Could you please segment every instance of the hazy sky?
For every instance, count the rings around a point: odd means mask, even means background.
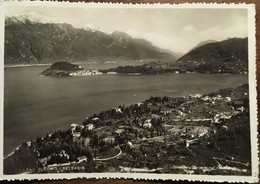
[[[32,11],[51,18],[58,22],[65,22],[71,24],[75,27],[88,27],[101,30],[108,33],[111,33],[116,30],[128,33],[130,35],[135,38],[144,38],[150,41],[155,45],[164,49],[168,49],[177,52],[185,53],[199,43],[199,42],[211,39],[220,41],[228,38],[229,37],[247,37],[247,9],[168,9],[148,8],[144,9],[138,8],[98,8],[66,8],[50,7],[46,8],[40,7],[34,7],[13,7],[6,10],[6,15],[8,16],[20,14],[26,14],[32,12]]]

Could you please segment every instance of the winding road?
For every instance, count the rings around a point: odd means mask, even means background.
[[[121,150],[120,146],[116,146],[118,147],[120,151],[117,155],[110,157],[106,158],[102,158],[102,159],[97,157],[93,160],[97,161],[105,161],[110,160],[116,158],[122,154],[122,150]]]

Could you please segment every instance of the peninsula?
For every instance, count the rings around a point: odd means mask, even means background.
[[[40,75],[47,76],[63,77],[74,76],[79,76],[90,75],[94,75],[103,74],[96,70],[87,70],[78,65],[72,64],[68,62],[56,62],[50,66],[51,67],[47,69],[40,73],[42,74]]]

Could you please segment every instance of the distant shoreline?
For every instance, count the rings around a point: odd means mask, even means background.
[[[4,68],[10,68],[23,67],[27,67],[40,66],[49,66],[52,64],[28,64],[30,65],[27,64],[25,65],[4,65]]]
[[[118,61],[113,62],[107,61],[99,62],[95,61],[91,62],[86,62],[83,61],[79,62],[71,62],[74,64],[81,65],[96,64],[124,64],[128,62],[125,61],[122,62]],[[40,66],[50,66],[54,63],[48,63],[46,64],[26,64],[10,65],[4,65],[4,68],[22,67]],[[145,60],[138,60],[136,61],[132,61],[130,62],[137,63],[144,63],[147,61]]]
[[[54,63],[50,63],[48,64],[32,64],[18,65],[4,65],[4,68],[11,68],[22,67],[26,67],[41,66],[50,66]],[[92,62],[88,62],[86,63],[74,63],[77,64],[81,64],[79,65],[88,64],[97,64],[97,62],[94,62],[90,63]]]

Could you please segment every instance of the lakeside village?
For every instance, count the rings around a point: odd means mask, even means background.
[[[248,68],[239,62],[239,59],[235,65],[231,63],[224,63],[217,61],[214,62],[214,65],[206,63],[202,58],[201,61],[191,61],[191,60],[184,62],[180,61],[176,61],[172,63],[165,63],[158,61],[151,62],[138,66],[119,66],[115,68],[100,70],[98,71],[104,74],[143,74],[151,75],[158,74],[169,74],[176,73],[174,74],[183,73],[217,73],[224,74],[222,73],[235,74],[247,74],[248,72]]]
[[[4,174],[27,173],[56,173],[79,172],[123,172],[156,173],[195,174],[226,175],[251,175],[249,107],[248,84],[235,88],[221,89],[216,92],[202,95],[196,94],[178,98],[162,97],[152,97],[139,103],[128,106],[121,105],[116,108],[106,110],[85,119],[82,124],[72,124],[70,129],[49,134],[44,137],[39,137],[29,142],[25,142],[4,160]]]

